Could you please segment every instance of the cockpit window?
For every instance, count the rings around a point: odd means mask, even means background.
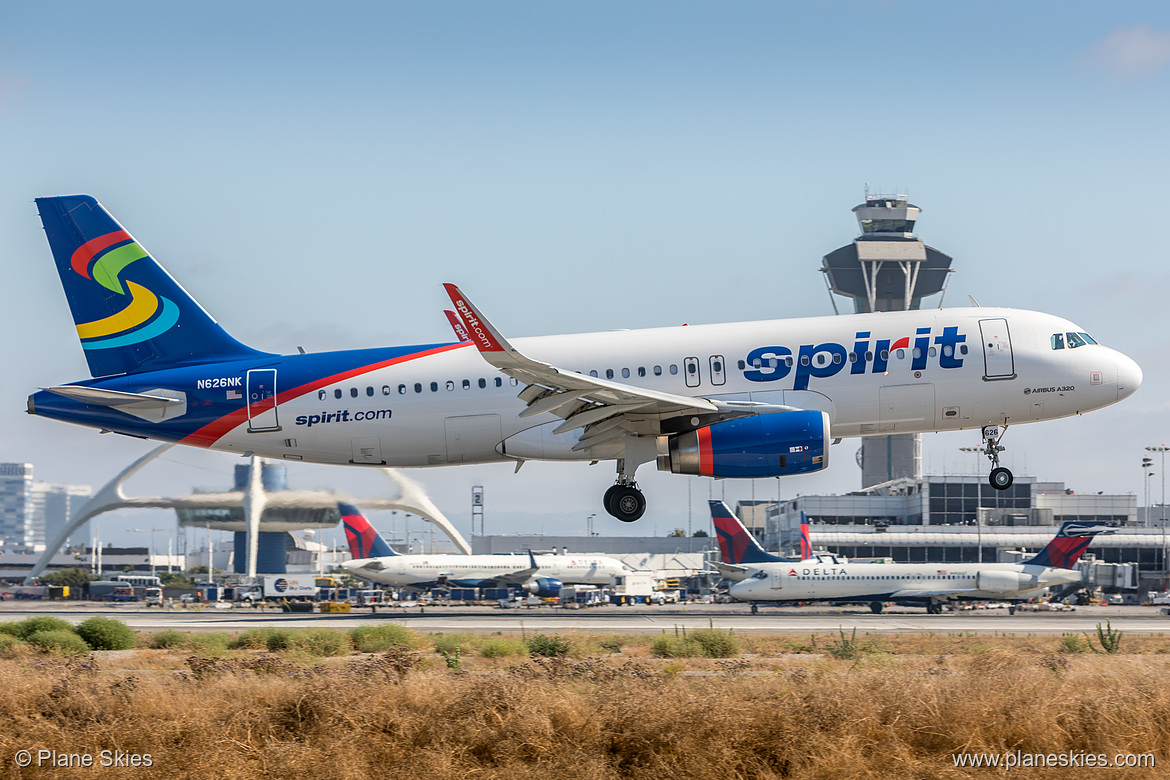
[[[1068,347],[1074,349],[1086,345],[1087,343],[1081,336],[1081,334],[1073,332],[1068,332],[1066,335]]]
[[[1088,334],[1083,332],[1077,334],[1084,339],[1087,343],[1095,345],[1099,343]]]
[[[1065,348],[1064,339],[1064,334],[1060,333],[1056,333],[1051,335],[1051,345],[1053,350],[1060,350]]]

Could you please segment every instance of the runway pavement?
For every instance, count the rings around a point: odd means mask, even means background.
[[[368,608],[347,613],[286,613],[248,609],[158,610],[129,605],[92,604],[76,602],[5,602],[0,605],[0,620],[18,620],[33,614],[51,614],[76,623],[96,614],[115,617],[142,632],[166,629],[235,632],[259,626],[344,628],[393,621],[423,633],[452,632],[509,634],[567,632],[634,634],[656,634],[676,627],[733,629],[738,632],[791,633],[834,632],[841,628],[873,633],[902,633],[931,632],[1020,635],[1091,631],[1109,619],[1113,628],[1133,634],[1170,633],[1170,619],[1156,607],[1081,607],[1069,612],[1019,612],[1011,616],[1006,608],[927,615],[923,610],[895,609],[876,616],[864,608],[764,608],[753,616],[746,605],[678,605],[659,607],[601,607],[578,611],[546,607],[506,611],[489,607],[443,607],[382,609],[373,614]]]

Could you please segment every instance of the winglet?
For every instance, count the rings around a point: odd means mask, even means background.
[[[511,346],[503,336],[488,322],[474,305],[468,300],[457,286],[446,282],[444,286],[451,299],[456,313],[468,332],[471,340],[481,352],[512,352]]]
[[[470,342],[471,338],[465,326],[457,314],[450,310],[443,310],[459,342]]]

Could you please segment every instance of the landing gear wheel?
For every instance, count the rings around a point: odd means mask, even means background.
[[[640,490],[634,487],[615,485],[616,491],[611,487],[612,493],[607,491],[606,509],[611,515],[624,522],[632,522],[637,520],[645,513],[646,503],[644,496]]]
[[[750,611],[752,615],[758,614],[759,608],[758,610],[758,605],[754,604],[751,604]]]
[[[933,604],[928,605],[927,610],[928,614],[941,614],[943,610],[942,604]]]
[[[1014,615],[1016,611],[1016,607],[1017,606],[1013,605],[1009,607],[1009,613],[1010,615]]]
[[[874,601],[869,604],[872,613],[877,614],[881,614],[884,606],[882,602]]]
[[[997,490],[1001,491],[1006,490],[1011,487],[1014,482],[1014,477],[1011,471],[1004,467],[997,467],[990,472],[989,479],[990,485]]]
[[[614,484],[603,493],[603,506],[607,512],[614,516],[615,513],[611,506],[611,502],[615,493],[623,487],[619,484]]]

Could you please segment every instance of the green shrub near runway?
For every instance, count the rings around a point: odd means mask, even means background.
[[[108,617],[96,616],[86,620],[76,627],[76,634],[95,650],[123,650],[132,648],[137,645],[137,635],[135,631],[120,621]]]
[[[91,649],[85,640],[70,630],[40,630],[29,635],[26,640],[31,645],[39,648],[47,652],[64,655],[76,655],[89,653]]]

